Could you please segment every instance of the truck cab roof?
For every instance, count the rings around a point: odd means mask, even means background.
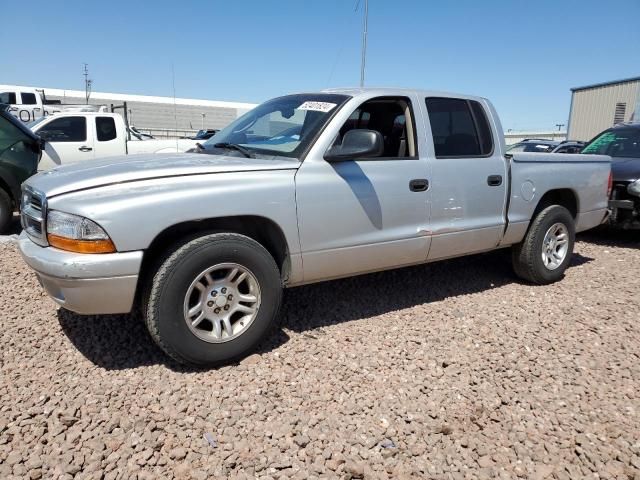
[[[428,97],[432,97],[459,98],[487,102],[486,98],[478,96],[453,92],[438,91],[434,90],[416,89],[397,87],[345,87],[341,88],[322,89],[321,93],[328,93],[348,95],[354,97],[395,96],[412,95]]]

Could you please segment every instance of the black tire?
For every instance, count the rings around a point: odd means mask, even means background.
[[[6,191],[0,188],[0,233],[6,233],[10,229],[13,217],[13,203],[10,196],[8,195]]]
[[[239,359],[255,348],[268,334],[274,325],[280,305],[282,294],[280,273],[273,258],[263,246],[248,237],[239,234],[217,233],[202,236],[186,242],[162,262],[151,280],[145,304],[145,322],[153,339],[162,350],[180,363],[198,366],[213,366]],[[184,313],[184,299],[190,285],[204,270],[222,263],[233,263],[241,265],[251,271],[259,285],[261,297],[259,308],[251,324],[237,337],[222,343],[209,343],[196,336],[187,324]]]
[[[557,281],[563,277],[565,271],[571,260],[575,239],[575,227],[572,215],[566,208],[558,205],[553,205],[545,208],[534,218],[523,241],[512,247],[512,263],[516,275],[525,280],[537,284],[549,284]],[[544,236],[548,230],[557,223],[563,224],[568,232],[568,245],[565,257],[557,268],[551,269],[544,265],[542,258]]]

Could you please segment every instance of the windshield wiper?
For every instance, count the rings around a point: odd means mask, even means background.
[[[233,143],[224,142],[220,142],[213,145],[213,147],[218,148],[222,148],[236,150],[242,153],[245,157],[250,158],[254,158],[253,152],[252,154],[251,151],[240,145]]]

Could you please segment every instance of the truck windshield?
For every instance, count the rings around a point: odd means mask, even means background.
[[[640,158],[640,128],[617,128],[603,132],[590,142],[581,152],[584,154],[597,154],[608,155],[612,157],[629,157]]]
[[[217,154],[229,153],[229,145],[237,145],[254,154],[262,154],[298,158],[314,139],[331,117],[350,97],[336,94],[296,94],[273,99],[262,104],[241,117],[217,133],[205,143],[201,152]]]

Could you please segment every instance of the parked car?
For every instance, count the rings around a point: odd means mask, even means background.
[[[539,139],[525,139],[525,140],[506,147],[505,153],[530,152],[549,153],[561,143],[557,141]]]
[[[0,233],[5,233],[11,225],[13,213],[19,208],[21,187],[22,182],[35,173],[41,154],[40,139],[12,115],[8,113],[8,106],[0,104]]]
[[[515,273],[527,281],[543,285],[560,279],[571,260],[575,233],[600,225],[607,212],[610,159],[605,156],[514,154],[505,156],[501,124],[490,101],[479,97],[396,89],[347,89],[283,96],[260,105],[219,132],[196,153],[113,158],[60,168],[31,178],[24,184],[23,232],[19,244],[25,262],[35,270],[45,290],[63,307],[82,314],[126,313],[139,304],[152,337],[166,353],[181,362],[206,366],[237,359],[255,347],[276,322],[283,288],[449,258],[511,246]]]
[[[610,225],[624,229],[640,229],[640,123],[627,123],[617,125],[603,132],[597,136],[583,148],[582,153],[589,154],[609,155],[612,159],[612,173],[613,185],[610,202],[611,214],[609,221]]]
[[[95,158],[108,157],[128,154],[184,152],[196,146],[196,141],[181,139],[166,140],[146,139],[127,128],[121,114],[106,112],[62,112],[47,117],[43,117],[27,125],[35,133],[45,141],[42,159],[39,166],[39,170],[47,170],[60,165],[90,160]]]
[[[582,149],[586,144],[586,142],[576,141],[563,141],[549,153],[580,153]]]
[[[187,138],[200,141],[209,139],[216,134],[219,130],[220,129],[202,129],[204,130],[199,130],[194,136],[188,137]]]

